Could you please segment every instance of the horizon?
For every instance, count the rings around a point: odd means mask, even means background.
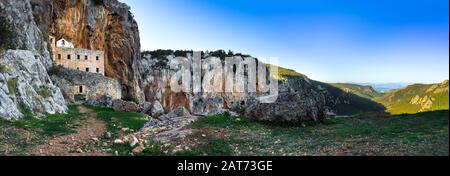
[[[141,51],[163,49],[205,51],[222,50],[248,54],[258,58],[279,57],[279,66],[297,71],[315,80],[331,83],[370,83],[375,84],[398,83],[421,83],[425,84],[438,83],[449,79],[449,44],[448,1],[405,1],[386,2],[372,1],[326,1],[328,0],[298,2],[289,0],[271,2],[267,0],[259,1],[246,0],[242,1],[227,1],[223,0],[207,1],[200,0],[187,2],[178,0],[152,1],[120,0],[130,6],[132,12],[139,26],[141,42]]]

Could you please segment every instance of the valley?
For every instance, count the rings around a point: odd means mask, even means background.
[[[128,5],[116,0],[103,1],[95,0],[72,1],[68,0],[0,0],[0,156],[7,156],[335,156],[449,156],[449,150],[449,86],[449,80],[434,84],[414,84],[404,87],[381,92],[371,86],[345,83],[328,83],[311,79],[304,73],[263,62],[249,54],[220,49],[209,51],[177,50],[164,49],[145,51],[141,46],[138,24]],[[277,98],[268,104],[263,100]],[[217,89],[223,90],[228,87],[228,91],[210,91]],[[389,89],[399,85],[388,85]],[[279,72],[267,72],[273,69]]]
[[[401,114],[405,113],[412,114],[422,112],[444,110],[448,110],[449,108],[448,102],[449,98],[449,84],[448,80],[442,81],[444,82],[433,84],[415,84],[398,89],[388,91],[383,93],[377,92],[370,86],[364,86],[353,84],[332,84],[346,92],[352,93],[359,96],[372,100],[381,104],[387,108],[387,112],[394,114]]]

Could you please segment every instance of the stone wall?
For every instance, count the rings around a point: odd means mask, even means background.
[[[68,68],[87,72],[96,73],[104,75],[104,64],[105,66],[104,59],[104,51],[96,51],[84,49],[74,48],[53,48],[53,59],[55,64]]]
[[[68,102],[75,103],[95,102],[105,98],[106,97],[111,100],[118,99],[122,97],[121,91],[121,87],[117,80],[105,77],[99,74],[88,73],[86,72],[68,69],[59,66],[52,68],[49,72],[51,78],[57,86],[59,86],[63,93],[64,97]],[[82,91],[80,91],[80,86],[82,87]],[[82,97],[83,99],[78,98]]]

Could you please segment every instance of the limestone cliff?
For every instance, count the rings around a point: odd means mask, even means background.
[[[189,91],[176,93],[172,92],[170,81],[179,69],[173,69],[168,65],[179,65],[180,63],[174,57],[179,56],[186,57],[187,63],[193,63],[192,51],[182,52],[164,51],[160,50],[143,54],[142,63],[143,69],[143,82],[146,101],[153,104],[153,109],[162,110],[167,113],[183,108],[195,115],[208,115],[226,112],[229,110],[235,111],[254,119],[266,121],[297,122],[308,120],[319,120],[325,118],[328,110],[324,95],[319,88],[304,77],[294,77],[284,80],[277,80],[279,85],[279,98],[275,103],[267,104],[258,101],[257,97],[263,93],[259,92],[251,93],[240,92],[235,90],[232,92],[226,92],[206,93],[202,87],[201,92],[194,93],[192,84]],[[209,57],[221,58],[218,64],[224,64],[224,54],[220,51],[215,54],[214,52],[203,55],[202,59]],[[209,68],[202,65],[201,82],[204,83],[205,71]],[[248,76],[244,76],[244,80],[242,80],[247,88]],[[246,56],[242,58],[242,61],[252,57]],[[158,116],[152,111],[152,116]],[[194,82],[195,77],[190,80]],[[236,56],[237,55],[231,55],[227,57]]]
[[[107,77],[113,78],[118,80],[122,86],[122,93],[124,98],[134,100],[143,103],[143,97],[141,88],[139,60],[140,56],[140,42],[138,26],[131,13],[130,9],[127,5],[116,0],[31,0],[34,14],[37,23],[41,29],[57,37],[63,37],[73,43],[76,48],[83,48],[95,50],[103,50],[105,53],[105,73]]]
[[[47,73],[47,69],[53,65],[50,56],[44,35],[35,23],[30,3],[28,0],[19,1],[13,0],[0,0],[0,16],[3,23],[1,24],[2,31],[13,34],[6,38],[1,38],[0,43],[2,47],[0,47],[0,118],[11,119],[23,118],[24,114],[30,112],[37,116],[41,116],[45,114],[62,113],[67,111],[66,103],[59,88],[54,85]]]
[[[144,54],[141,62],[143,70],[142,74],[143,82],[143,88],[145,95],[145,101],[152,103],[154,109],[158,109],[158,113],[162,109],[166,114],[180,107],[184,107],[192,113],[199,115],[205,115],[219,113],[226,109],[231,109],[235,104],[245,103],[248,97],[247,94],[233,93],[224,93],[206,94],[202,92],[195,93],[192,89],[192,84],[190,90],[185,92],[173,92],[171,88],[170,82],[175,73],[180,70],[170,68],[169,64],[179,64],[175,59],[174,61],[175,55],[171,51],[162,54],[157,51],[150,54]],[[193,62],[192,52],[188,53],[182,54],[190,63]]]

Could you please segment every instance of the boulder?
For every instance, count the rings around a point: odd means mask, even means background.
[[[149,102],[145,102],[143,105],[142,113],[149,115],[151,115],[151,112],[153,104]]]
[[[182,117],[191,115],[189,111],[184,107],[179,107],[177,108],[170,113],[168,114],[171,114],[177,117]]]
[[[248,101],[248,105],[246,106],[245,115],[250,118],[256,120],[262,121],[279,122],[296,122],[301,123],[308,120],[317,121],[326,118],[326,114],[327,110],[324,105],[326,100],[305,94],[297,93],[284,93],[279,95],[275,103],[261,103],[256,99],[252,99]]]
[[[156,118],[164,114],[164,110],[160,102],[159,101],[155,101],[152,106],[151,112],[151,116]]]
[[[86,104],[91,105],[106,107],[112,107],[113,103],[113,97],[104,95],[105,96],[101,96],[96,98],[91,98],[86,101]]]
[[[113,100],[112,105],[113,109],[117,111],[130,112],[141,112],[143,108],[141,106],[134,102],[121,100],[122,99],[115,99],[117,100]]]
[[[160,120],[166,120],[175,118],[180,117],[186,117],[191,115],[189,111],[185,108],[181,106],[177,108],[171,112],[165,115],[159,117]]]

